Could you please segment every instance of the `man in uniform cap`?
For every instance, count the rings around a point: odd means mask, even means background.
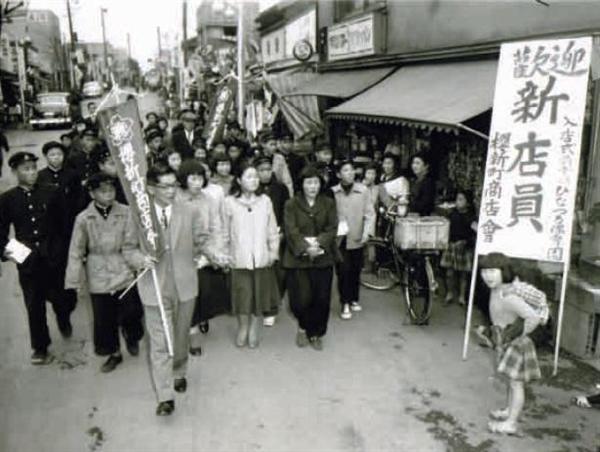
[[[55,141],[51,141],[44,144],[42,148],[42,152],[46,159],[47,163],[47,167],[39,171],[38,176],[38,185],[45,186],[59,191],[64,198],[68,211],[66,212],[67,225],[67,229],[71,229],[76,215],[84,206],[84,194],[80,177],[74,170],[65,166],[66,153],[65,148],[61,143]]]
[[[68,248],[67,237],[68,233],[64,218],[65,205],[58,191],[38,185],[37,156],[28,152],[17,152],[9,160],[9,164],[19,184],[0,195],[0,253],[2,259],[17,262],[19,281],[23,294],[28,316],[31,345],[33,351],[31,362],[36,365],[47,364],[53,360],[47,350],[51,342],[46,319],[46,300],[52,303],[59,329],[63,336],[70,337],[72,333],[70,315],[75,306],[73,298],[64,299],[64,265]],[[14,227],[16,240],[29,249],[30,253],[25,258],[14,251],[14,246],[8,246],[10,225]]]
[[[98,144],[98,140],[96,130],[88,128],[82,133],[81,140],[81,145],[78,149],[74,149],[69,156],[67,160],[67,166],[76,172],[84,183],[88,179],[90,175],[96,172],[97,168],[92,158],[92,152]]]

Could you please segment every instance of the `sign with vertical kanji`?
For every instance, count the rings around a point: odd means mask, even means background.
[[[477,249],[480,254],[499,252],[514,257],[554,262],[566,262],[571,237],[579,164],[581,140],[589,73],[592,40],[588,37],[582,38],[522,42],[502,44],[497,77],[485,177],[480,212]]]

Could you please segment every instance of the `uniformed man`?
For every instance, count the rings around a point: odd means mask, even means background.
[[[14,227],[16,240],[27,247],[32,252],[17,265],[20,285],[23,293],[28,316],[31,345],[33,351],[31,361],[33,365],[49,364],[53,359],[47,350],[51,342],[46,319],[46,301],[51,301],[55,313],[59,330],[64,337],[70,337],[72,333],[70,315],[75,306],[72,299],[64,299],[64,267],[68,246],[64,221],[64,207],[59,191],[38,185],[37,156],[28,152],[17,152],[9,160],[9,165],[17,179],[18,185],[0,195],[0,248],[3,260],[11,260],[16,262],[21,259],[11,249],[7,250],[10,225]]]
[[[74,169],[84,184],[90,175],[96,172],[97,168],[92,158],[92,152],[98,144],[97,134],[94,129],[88,128],[83,132],[81,137],[80,146],[72,151],[67,160],[67,167]]]
[[[66,152],[64,145],[55,141],[51,141],[44,144],[42,148],[42,152],[47,161],[47,167],[39,171],[37,184],[59,190],[64,197],[69,213],[67,228],[71,229],[76,215],[83,209],[83,192],[81,180],[78,174],[72,169],[65,167]]]

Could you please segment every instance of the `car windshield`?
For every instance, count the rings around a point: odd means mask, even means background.
[[[38,102],[42,104],[66,104],[67,100],[66,96],[62,95],[46,95],[42,96],[38,96]]]

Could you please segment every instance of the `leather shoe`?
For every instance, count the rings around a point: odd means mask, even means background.
[[[187,382],[186,378],[176,378],[174,382],[174,390],[179,393],[183,393],[186,391],[187,387]]]
[[[36,365],[46,365],[52,363],[54,359],[54,357],[46,351],[45,350],[43,351],[36,351],[32,354],[31,359],[31,364]]]
[[[62,321],[58,321],[58,327],[61,334],[64,338],[70,338],[72,335],[72,325],[70,321],[70,319],[67,319]]]
[[[202,352],[201,346],[190,346],[189,353],[194,356],[201,356]]]
[[[131,342],[126,342],[126,347],[128,351],[128,353],[132,356],[138,356],[139,354],[139,344],[136,340]]]
[[[112,372],[123,360],[122,355],[118,354],[120,355],[111,355],[107,360],[102,366],[101,368],[101,372],[106,373]]]
[[[209,329],[209,322],[207,321],[203,321],[199,323],[199,329],[201,333],[206,334],[208,333]]]
[[[175,402],[172,400],[167,400],[169,401],[164,401],[159,403],[157,408],[156,411],[156,415],[161,416],[166,416],[171,415],[175,408]]]

